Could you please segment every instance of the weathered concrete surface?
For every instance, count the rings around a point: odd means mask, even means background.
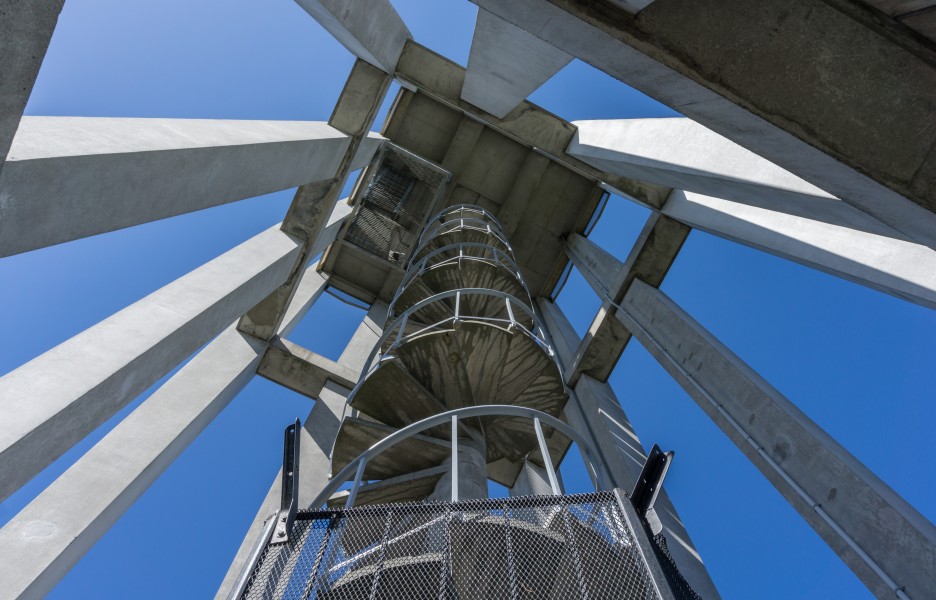
[[[688,236],[691,227],[654,211],[648,219],[625,262],[618,261],[588,239],[575,235],[570,237],[566,245],[568,256],[603,302],[566,371],[565,377],[569,385],[574,385],[583,372],[601,381],[607,380],[630,339],[630,334],[613,315],[614,311],[613,303],[619,303],[632,282],[637,279],[656,287],[660,286]]]
[[[871,12],[858,3],[835,0],[772,0],[764,3],[745,0],[658,0],[634,17],[606,3],[584,3],[573,0],[474,0],[478,5],[622,81],[869,214],[923,244],[936,245],[936,200],[931,192],[936,173],[936,128],[931,126],[936,112],[936,61],[932,50],[893,29],[883,27]]]
[[[523,100],[564,67],[572,60],[571,56],[521,29],[495,16],[483,9],[479,9],[473,36],[467,70],[461,95],[462,99],[484,110],[498,118],[503,118]]]
[[[300,506],[305,506],[315,498],[328,482],[330,475],[330,454],[341,423],[348,411],[347,399],[352,390],[332,381],[327,381],[303,424],[301,446],[299,489]],[[260,535],[266,519],[278,510],[280,499],[280,489],[281,479],[278,473],[254,520],[251,524],[216,594],[216,600],[226,600],[232,589]],[[350,370],[361,371],[371,350],[380,338],[388,307],[382,303],[377,303],[371,308],[337,362]]]
[[[451,460],[447,461],[449,468],[438,481],[433,491],[425,500],[429,502],[448,502],[456,500],[486,499],[488,495],[486,453],[483,434],[476,437],[458,437],[457,444],[458,455],[456,460],[458,475],[457,495],[453,500],[453,482]]]
[[[550,495],[553,493],[545,468],[537,466],[528,460],[524,460],[520,473],[515,483],[509,490],[509,496]]]
[[[567,150],[569,154],[599,169],[631,178],[744,203],[760,204],[765,202],[807,204],[811,201],[834,199],[831,195],[713,131],[687,118],[652,118],[572,122],[578,129]]]
[[[405,42],[412,37],[399,15],[388,0],[361,0],[353,2],[342,0],[296,0],[299,5],[354,55],[381,69],[387,73],[393,73]]]
[[[65,0],[0,0],[0,70],[0,146],[0,173],[37,76]]]
[[[581,375],[565,408],[565,418],[571,426],[591,439],[596,449],[600,463],[596,468],[604,470],[612,485],[630,493],[646,460],[644,449],[634,429],[610,385],[596,380],[587,375]],[[717,600],[720,596],[678,514],[664,488],[659,497],[655,508],[663,526],[669,549],[681,572],[694,589],[706,600]],[[560,361],[568,372],[576,348],[581,345],[580,339],[557,304],[541,298],[537,304]]]
[[[206,347],[0,530],[0,598],[43,598],[205,428],[252,378],[266,344],[239,333],[232,325]]]
[[[869,588],[879,598],[894,598],[896,584],[911,598],[929,597],[936,577],[936,527],[926,519],[797,408],[660,291],[637,280],[629,289],[617,317],[660,363]],[[871,559],[865,560],[856,552],[856,546]],[[885,575],[875,571],[874,562]]]
[[[331,178],[302,186],[297,191],[283,222],[283,230],[304,240],[303,252],[290,276],[284,284],[246,314],[240,321],[239,330],[267,341],[273,337],[308,260],[321,253],[334,240],[334,234],[327,236],[323,232],[328,216],[334,213],[335,206],[349,173],[368,164],[382,141],[382,136],[368,132],[389,86],[389,76],[362,60],[356,60],[329,121],[330,126],[350,136],[350,140]]]
[[[0,178],[0,256],[6,256],[301,185],[333,177],[349,142],[348,136],[322,122],[256,121],[232,121],[63,117],[23,117]]]
[[[9,495],[217,334],[286,279],[301,249],[298,241],[282,232],[276,225],[0,378],[0,461],[0,500]]]
[[[257,374],[296,392],[314,399],[318,397],[326,382],[331,380],[347,388],[353,388],[359,377],[359,373],[314,352],[281,338],[276,338],[265,353],[258,369]]]
[[[829,202],[836,218],[816,219],[790,213],[784,205],[778,210],[734,202],[690,192],[674,191],[661,212],[669,217],[715,235],[792,260],[799,263],[930,308],[936,308],[936,250],[910,240],[848,205],[834,200]]]

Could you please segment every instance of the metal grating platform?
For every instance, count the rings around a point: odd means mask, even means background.
[[[613,491],[567,496],[534,496],[466,501],[456,503],[392,504],[339,510],[299,512],[290,542],[267,545],[248,581],[243,599],[344,599],[564,599],[619,600],[660,598],[646,561]]]

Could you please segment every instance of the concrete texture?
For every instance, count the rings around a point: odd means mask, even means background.
[[[394,71],[404,43],[412,36],[400,17],[388,0],[363,0],[355,2],[347,2],[343,0],[296,0],[299,5],[354,55],[391,75]]]
[[[704,231],[799,263],[912,302],[931,308],[936,308],[936,250],[908,239],[846,204],[832,200],[839,222],[805,217],[782,210],[774,210],[676,190],[663,208],[663,214]]]
[[[878,598],[893,598],[898,587],[912,599],[930,596],[936,576],[936,527],[886,485],[779,392],[758,375],[659,290],[638,281],[630,287],[616,316],[661,364],[869,588]]]
[[[654,211],[649,217],[625,262],[620,262],[589,240],[577,235],[570,236],[566,245],[567,254],[603,302],[564,374],[569,385],[574,385],[583,372],[601,381],[607,380],[630,339],[630,334],[613,315],[615,309],[613,304],[620,302],[632,282],[637,279],[656,287],[660,286],[689,234],[691,227]]]
[[[243,335],[231,326],[206,347],[0,530],[0,599],[43,598],[56,584],[132,505],[252,378],[266,344]]]
[[[473,36],[467,70],[461,94],[462,99],[484,110],[500,119],[504,117],[522,101],[572,60],[571,56],[538,38],[482,9],[479,9]]]
[[[330,454],[341,423],[348,412],[347,402],[351,389],[327,380],[309,414],[303,422],[300,459],[299,496],[300,506],[305,507],[327,485],[330,475]],[[281,476],[278,472],[269,491],[247,532],[215,596],[217,600],[226,600],[234,584],[258,540],[266,520],[279,509]],[[386,305],[378,303],[371,308],[337,362],[352,370],[361,371],[369,353],[380,337],[387,309]]]
[[[359,378],[359,373],[289,341],[284,339],[275,339],[267,350],[257,371],[258,374],[287,388],[311,398],[317,398],[326,382],[331,380],[347,388],[353,388]]]
[[[583,3],[572,0],[474,0],[478,5],[648,95],[869,214],[920,243],[936,245],[936,205],[931,192],[936,170],[936,129],[927,126],[936,111],[936,62],[933,51],[908,35],[884,27],[859,3],[817,0],[776,0],[754,3],[743,0],[658,0],[634,17],[605,3]]]
[[[332,177],[349,142],[348,136],[321,122],[237,121],[63,117],[23,117],[0,178],[0,256],[6,256],[264,194]]]
[[[610,385],[596,380],[583,374],[575,386],[564,412],[567,422],[581,433],[590,437],[597,450],[601,464],[597,468],[604,470],[612,486],[631,493],[646,459],[646,454],[634,429]],[[718,600],[720,596],[665,489],[659,495],[655,509],[662,524],[670,551],[680,571],[695,591],[708,600]],[[562,311],[556,304],[545,299],[539,299],[538,308],[561,362],[565,367],[573,360],[575,350],[580,344],[579,338]]]
[[[65,0],[0,0],[0,74],[0,170],[2,174],[3,166],[47,49]]]
[[[0,500],[13,492],[182,361],[284,281],[298,256],[300,244],[276,225],[0,378],[0,413],[5,414],[0,430]]]

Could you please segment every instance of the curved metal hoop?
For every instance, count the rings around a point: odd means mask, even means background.
[[[352,506],[366,465],[369,460],[397,444],[428,429],[451,422],[455,419],[488,416],[504,416],[528,418],[534,421],[538,437],[542,437],[539,421],[567,436],[583,450],[593,483],[597,491],[603,485],[607,485],[595,467],[597,454],[589,441],[566,423],[544,412],[530,408],[511,405],[481,405],[452,410],[429,417],[400,429],[373,445],[349,463],[326,485],[309,506],[313,508],[321,506],[346,482],[354,476],[355,485],[348,498],[348,507]],[[551,466],[550,459],[546,451],[544,461]],[[457,448],[457,441],[453,439],[453,448]],[[541,449],[545,445],[540,438]]]

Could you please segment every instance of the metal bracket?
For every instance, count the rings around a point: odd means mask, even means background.
[[[298,418],[296,421],[285,429],[284,438],[284,450],[281,485],[281,500],[280,509],[276,516],[276,528],[270,544],[288,543],[298,507],[300,444],[300,435],[301,425]]]
[[[673,451],[664,453],[658,445],[654,444],[642,469],[631,496],[631,500],[638,514],[652,523],[654,521],[659,522],[653,509],[656,500],[662,488],[663,481],[672,462],[674,455]]]

